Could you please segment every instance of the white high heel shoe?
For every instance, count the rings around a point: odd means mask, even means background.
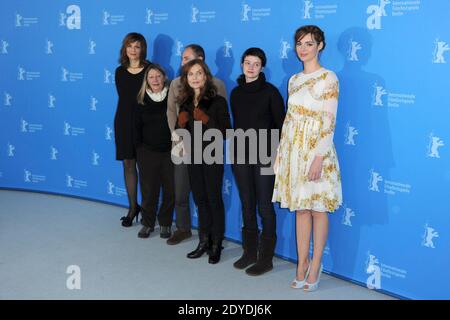
[[[304,280],[297,280],[296,276],[291,284],[291,288],[297,289],[301,289],[305,285],[307,277],[308,277],[310,271],[311,263],[311,261],[308,265],[308,267],[304,277]]]
[[[314,283],[307,283],[309,282],[305,281],[303,289],[308,292],[311,292],[317,290],[319,285],[320,279],[322,273],[323,267],[323,265],[322,264],[319,270],[317,281]],[[306,280],[306,276],[305,279]]]

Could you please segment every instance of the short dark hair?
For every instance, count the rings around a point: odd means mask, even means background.
[[[190,48],[194,53],[196,56],[196,58],[203,58],[201,59],[205,60],[205,52],[203,48],[200,45],[196,44],[190,44],[184,48],[186,49]]]
[[[243,54],[241,58],[241,63],[243,63],[245,59],[245,57],[250,56],[254,56],[258,57],[261,61],[262,65],[262,67],[265,67],[267,60],[265,53],[262,49],[254,47],[250,48],[248,48]]]
[[[128,45],[135,42],[139,42],[141,46],[140,63],[141,67],[146,65],[147,63],[146,59],[147,55],[147,43],[145,38],[142,34],[134,32],[131,32],[126,35],[122,42],[122,46],[120,50],[120,54],[119,63],[124,67],[129,67],[129,59],[126,52],[126,49]]]
[[[314,39],[318,44],[323,43],[323,47],[320,51],[324,50],[326,45],[325,40],[324,32],[317,26],[315,25],[306,25],[301,27],[296,30],[294,38],[294,42],[296,43],[308,34],[311,34]]]

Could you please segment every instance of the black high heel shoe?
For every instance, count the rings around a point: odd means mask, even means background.
[[[136,220],[136,224],[138,221],[139,214],[141,211],[141,206],[137,205],[137,207],[135,211],[134,211],[132,215],[130,215],[130,213],[126,216],[125,216],[120,219],[122,222],[122,226],[127,227],[133,226],[132,225],[134,217]]]

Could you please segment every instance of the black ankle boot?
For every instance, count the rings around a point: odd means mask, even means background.
[[[153,230],[154,232],[154,227],[143,226],[139,232],[138,233],[138,237],[141,238],[148,238]]]
[[[272,261],[274,254],[276,242],[276,236],[270,237],[261,236],[260,239],[258,254],[258,259],[256,263],[247,269],[245,270],[248,275],[256,276],[261,275],[273,269]]]
[[[223,250],[222,243],[222,239],[213,239],[212,242],[211,250],[209,256],[208,263],[213,264],[219,263],[221,255],[222,248]]]
[[[257,255],[258,235],[257,231],[251,231],[242,229],[242,238],[243,254],[240,259],[239,259],[232,265],[238,269],[244,269],[253,264],[257,261]]]
[[[196,249],[193,251],[187,254],[187,257],[193,259],[201,257],[204,253],[209,251],[210,249],[211,244],[210,243],[210,239],[209,235],[205,234],[199,234],[199,243]]]
[[[171,234],[171,226],[161,226],[160,229],[160,237],[162,238],[166,238],[164,239],[170,238]]]

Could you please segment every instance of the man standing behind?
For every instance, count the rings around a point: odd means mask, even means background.
[[[167,244],[174,245],[192,236],[191,229],[191,221],[189,201],[189,197],[191,189],[190,184],[187,164],[182,163],[174,165],[175,187],[175,203],[176,223],[177,229],[167,241]],[[175,129],[175,125],[178,117],[179,107],[177,100],[180,90],[180,77],[176,77],[170,84],[168,100],[167,115],[169,127],[172,133]],[[204,50],[200,45],[194,44],[187,45],[182,55],[181,67],[188,62],[195,59],[200,59],[205,60],[205,54]],[[226,91],[224,83],[219,79],[213,77],[213,82],[218,90],[218,95],[222,96],[226,98]]]

